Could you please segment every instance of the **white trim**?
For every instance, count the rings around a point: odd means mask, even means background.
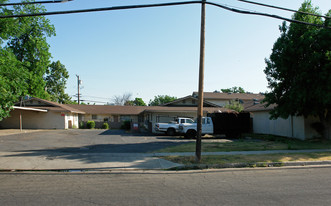
[[[24,107],[13,106],[14,109],[23,110],[33,111],[42,112],[49,112],[47,110],[39,109],[34,108]]]

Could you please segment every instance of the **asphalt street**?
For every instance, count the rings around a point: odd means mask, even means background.
[[[296,168],[230,169],[216,170],[168,172],[162,171],[149,171],[89,173],[76,172],[68,173],[52,173],[48,172],[36,173],[0,173],[0,205],[83,205],[184,205],[271,205],[288,205],[292,206],[319,205],[331,205],[331,167],[307,168]]]

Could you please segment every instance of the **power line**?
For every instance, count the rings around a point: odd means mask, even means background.
[[[236,0],[238,1],[246,3],[253,4],[261,6],[265,6],[266,7],[278,9],[292,12],[304,14],[308,15],[312,15],[313,16],[326,18],[330,19],[330,17],[322,15],[315,14],[307,12],[299,11],[295,10],[282,7],[275,6],[261,3],[251,1],[243,0]]]
[[[265,16],[268,17],[282,20],[287,21],[292,23],[296,23],[308,25],[313,26],[326,28],[331,29],[331,27],[330,27],[323,25],[311,23],[306,22],[293,19],[291,19],[283,17],[276,15],[266,13],[254,12],[241,10],[233,8],[228,7],[223,5],[210,2],[207,3],[207,4],[222,8],[226,10],[227,10],[238,13],[253,15]]]
[[[164,3],[154,4],[134,5],[122,6],[106,7],[102,8],[86,9],[75,10],[61,11],[50,12],[38,13],[26,14],[8,15],[0,16],[0,19],[5,18],[25,17],[40,16],[58,15],[67,14],[82,13],[99,12],[103,11],[124,10],[142,8],[162,7],[167,6],[187,5],[190,4],[201,4],[201,1],[187,1],[185,2],[180,2]],[[300,21],[287,18],[276,15],[264,13],[247,11],[231,8],[227,6],[210,2],[205,2],[206,4],[218,7],[230,11],[243,14],[254,15],[264,16],[278,19],[294,23],[298,23],[312,26],[328,28],[331,29],[331,27],[327,27],[327,26]]]
[[[36,4],[41,4],[56,3],[65,3],[69,1],[74,1],[72,0],[47,0],[49,1],[44,1],[30,2],[26,2],[12,3],[8,3],[0,4],[0,6],[12,6],[21,5]]]

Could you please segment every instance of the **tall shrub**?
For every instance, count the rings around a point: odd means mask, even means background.
[[[95,122],[93,121],[88,121],[86,126],[87,126],[88,129],[94,129],[95,127]]]

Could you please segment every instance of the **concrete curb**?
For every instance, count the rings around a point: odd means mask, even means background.
[[[184,165],[167,169],[170,170],[183,170],[202,169],[215,169],[236,168],[246,168],[267,167],[283,167],[304,166],[312,166],[327,165],[331,165],[331,161],[297,161],[295,162],[267,162],[247,163],[237,163],[217,164],[200,164]]]
[[[241,151],[221,152],[202,152],[201,154],[202,156],[211,155],[248,155],[253,154],[251,155],[258,154],[256,155],[269,154],[278,154],[283,153],[281,154],[292,153],[290,154],[297,153],[302,153],[321,152],[331,152],[331,149],[310,149],[308,150],[275,150],[255,151]],[[163,156],[195,156],[195,152],[177,152],[175,153],[145,153],[146,156],[162,157]]]

